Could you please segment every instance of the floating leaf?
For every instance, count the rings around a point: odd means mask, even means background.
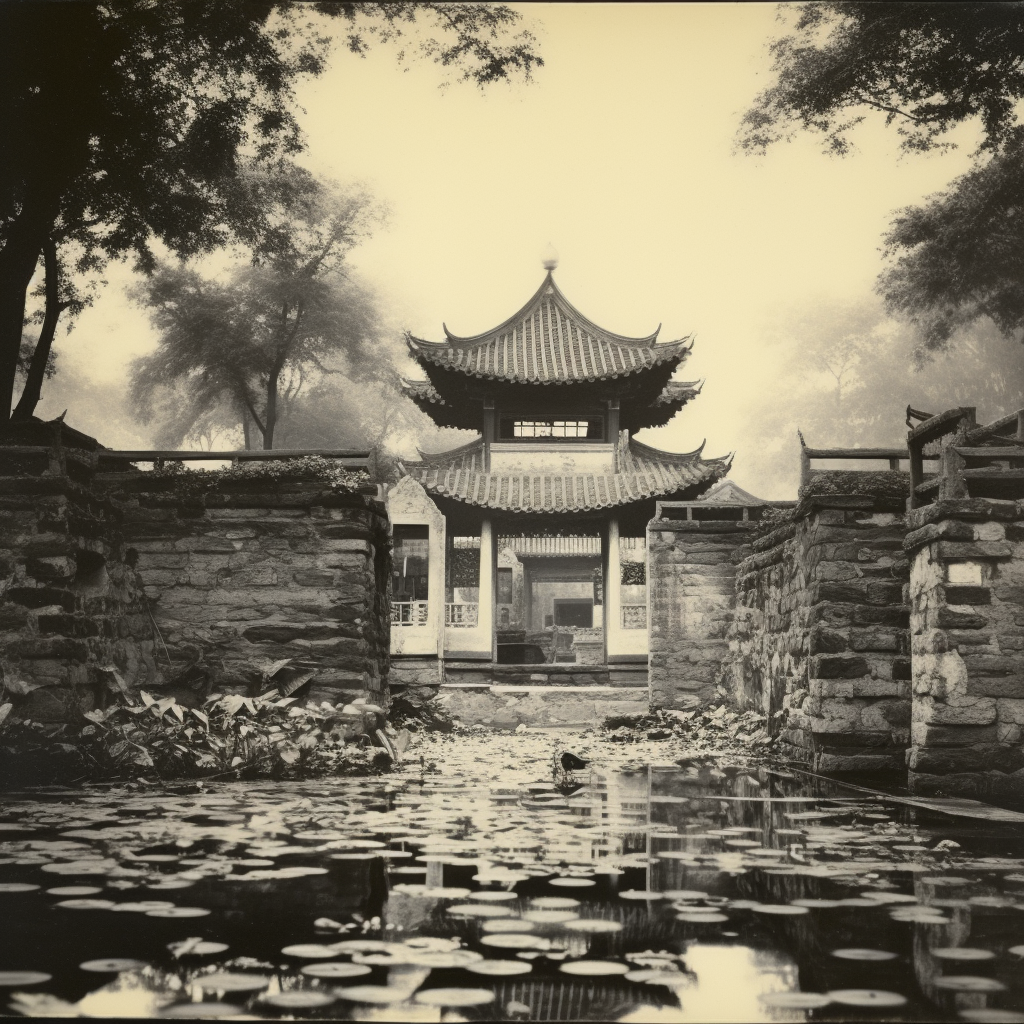
[[[1024,1011],[1018,1011],[984,1007],[983,1008],[965,1009],[959,1011],[959,1015],[962,1019],[979,1024],[1024,1024]]]
[[[859,1007],[878,1007],[891,1008],[906,1005],[907,999],[903,995],[885,990],[863,989],[830,990],[826,995],[834,1002],[844,1005]]]
[[[302,990],[291,990],[264,997],[263,1002],[280,1009],[309,1009],[320,1008],[334,1003],[338,997],[325,991]]]
[[[595,960],[579,960],[560,965],[559,970],[563,973],[581,976],[601,976],[624,975],[631,971],[629,966],[619,962]]]
[[[0,893],[20,893],[38,890],[42,887],[38,884],[14,882],[8,882],[4,883],[0,883]]]
[[[676,915],[676,920],[684,923],[697,924],[708,924],[723,923],[728,921],[728,916],[717,912],[688,911],[680,913]]]
[[[581,888],[586,887],[591,887],[596,884],[594,880],[590,879],[574,877],[560,877],[549,880],[549,884],[553,886],[570,888],[573,887]]]
[[[207,916],[212,912],[208,909],[195,907],[171,907],[171,908],[151,910],[146,913],[148,917],[172,919],[193,918]]]
[[[1005,991],[1007,986],[995,979],[981,976],[957,975],[946,975],[936,979],[934,983],[937,988],[947,990],[959,992],[992,993]]]
[[[415,1001],[424,1005],[443,1007],[466,1007],[487,1005],[495,1001],[495,993],[489,989],[452,987],[423,990],[415,994]]]
[[[779,1009],[817,1009],[829,1005],[832,1001],[829,995],[818,993],[792,991],[790,992],[774,992],[761,995],[760,999],[766,1006]]]
[[[405,1001],[409,996],[408,989],[388,986],[372,985],[360,985],[335,989],[334,992],[337,998],[352,1002],[372,1004],[387,1004]]]
[[[321,958],[328,959],[335,956],[337,952],[334,946],[319,944],[296,944],[283,947],[281,951],[283,955],[307,959]]]
[[[0,987],[18,987],[43,983],[51,980],[52,975],[44,972],[34,971],[9,970],[0,972]]]
[[[956,961],[980,961],[994,959],[995,953],[987,949],[967,947],[939,947],[930,950],[931,955],[943,960]]]
[[[512,909],[506,906],[499,906],[488,904],[458,904],[447,907],[447,913],[454,916],[473,917],[488,917],[493,918],[509,916],[513,914]]]
[[[119,973],[127,971],[139,970],[147,966],[146,962],[141,960],[125,958],[105,958],[86,961],[79,965],[80,969],[90,972],[99,973]]]
[[[340,962],[326,962],[306,965],[300,969],[302,974],[313,977],[329,979],[347,978],[363,976],[371,973],[372,968],[363,964]]]
[[[530,899],[531,906],[541,909],[570,909],[578,907],[581,905],[580,901],[572,898],[566,897],[543,896]]]
[[[571,922],[567,922],[565,926],[567,930],[589,933],[609,933],[621,931],[623,926],[620,922],[601,919],[582,919]]]
[[[250,992],[264,989],[270,984],[271,978],[263,975],[234,973],[217,973],[208,975],[202,975],[193,979],[193,984],[207,991],[240,992]]]
[[[843,948],[833,950],[831,955],[841,959],[859,961],[889,961],[897,958],[897,954],[888,951],[866,948]]]
[[[55,905],[67,909],[84,910],[106,910],[115,906],[115,902],[110,900],[84,898],[86,899],[73,899],[60,901]]]
[[[466,965],[466,970],[476,974],[492,976],[509,976],[525,974],[532,972],[532,964],[519,960],[509,960],[489,959]]]
[[[63,886],[47,889],[46,893],[50,895],[69,896],[89,896],[103,891],[100,887],[94,886]]]
[[[193,937],[181,941],[169,944],[167,948],[178,958],[188,955],[203,956],[212,955],[226,951],[230,947],[225,943],[210,941],[205,941],[198,937]]]
[[[550,941],[533,935],[512,932],[508,933],[489,934],[482,936],[480,940],[481,944],[492,947],[504,949],[537,949],[544,950],[552,948]]]

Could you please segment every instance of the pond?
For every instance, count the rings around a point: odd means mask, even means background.
[[[698,766],[580,773],[560,790],[548,781],[489,781],[486,763],[471,777],[426,775],[305,782],[113,786],[10,794],[0,804],[0,980],[8,1013],[32,1015],[215,1017],[424,1021],[495,1020],[759,1021],[927,1020],[1024,1021],[1024,816],[874,793],[784,771]]]

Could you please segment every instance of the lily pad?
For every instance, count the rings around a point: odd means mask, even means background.
[[[44,972],[21,970],[11,970],[9,971],[0,971],[0,987],[19,987],[44,983],[52,979],[52,975]]]
[[[226,943],[211,941],[205,941],[197,937],[193,937],[179,942],[169,944],[167,948],[174,954],[176,958],[187,955],[202,956],[214,955],[225,951],[230,947]]]
[[[962,1019],[977,1024],[1024,1024],[1024,1012],[1020,1011],[1002,1009],[986,1007],[960,1010],[959,1015]]]
[[[995,979],[981,976],[959,975],[946,975],[936,979],[934,983],[936,987],[940,989],[958,992],[985,993],[993,993],[1005,991],[1007,986]]]
[[[249,992],[258,991],[266,988],[272,979],[268,976],[255,974],[229,973],[225,972],[199,976],[193,979],[193,984],[206,991],[241,992]]]
[[[480,929],[486,933],[500,933],[529,932],[535,930],[535,925],[532,921],[515,918],[504,918],[484,921]]]
[[[750,909],[757,913],[782,916],[796,916],[810,913],[808,908],[803,906],[796,906],[789,904],[761,904]]]
[[[491,976],[508,976],[525,974],[532,972],[532,965],[522,960],[485,959],[478,962],[466,965],[466,970],[476,974]]]
[[[98,973],[118,973],[141,969],[147,966],[146,962],[141,960],[124,958],[106,958],[86,961],[79,965],[82,970]]]
[[[833,1001],[829,995],[818,993],[795,991],[777,992],[764,994],[759,998],[768,1007],[779,1009],[817,1009],[828,1005]]]
[[[371,1004],[386,1004],[402,1002],[408,999],[409,993],[406,988],[376,985],[360,985],[334,989],[336,998],[352,1002]]]
[[[486,903],[491,902],[499,903],[502,902],[513,901],[519,898],[518,893],[499,890],[482,890],[477,892],[472,892],[468,895],[470,899]]]
[[[603,976],[624,975],[630,972],[631,968],[626,964],[613,961],[591,960],[579,960],[561,964],[559,970],[563,973],[580,976]]]
[[[156,910],[165,910],[173,908],[175,904],[165,901],[141,901],[137,902],[126,902],[117,904],[110,909],[115,912],[125,912],[146,913]]]
[[[0,883],[0,894],[5,893],[20,893],[38,890],[42,887],[38,884],[15,882],[7,882],[5,883]]]
[[[372,972],[372,968],[368,965],[344,962],[326,962],[306,965],[300,969],[302,974],[313,977],[328,979],[348,978],[364,976]]]
[[[569,897],[541,896],[543,897],[536,897],[530,900],[531,906],[540,909],[572,909],[581,905],[580,901]]]
[[[701,912],[703,911],[681,912],[676,915],[676,920],[683,923],[696,924],[709,924],[724,923],[730,918],[726,915],[712,911]]]
[[[115,902],[110,900],[84,898],[86,899],[73,899],[60,901],[55,905],[67,909],[82,910],[107,910],[115,906]]]
[[[567,930],[589,933],[609,933],[621,931],[623,926],[620,922],[602,919],[581,919],[571,922],[567,922],[565,926]]]
[[[145,916],[156,918],[174,919],[193,918],[207,916],[212,913],[209,909],[194,907],[172,907],[164,909],[149,910]]]
[[[318,958],[329,959],[337,955],[337,951],[333,945],[315,944],[294,944],[282,948],[281,952],[286,956],[311,959]]]
[[[487,1005],[495,1001],[496,996],[492,990],[479,988],[469,988],[450,987],[423,990],[415,994],[415,1001],[425,1005],[441,1007],[466,1007]]]
[[[826,995],[834,1002],[844,1005],[858,1007],[871,1007],[892,1008],[905,1005],[908,1000],[902,995],[891,991],[870,989],[846,989],[829,991]]]
[[[512,932],[484,935],[480,940],[481,944],[499,949],[549,949],[551,944],[548,940],[532,935]]]
[[[320,1008],[334,1003],[337,999],[336,995],[323,991],[301,990],[289,990],[265,997],[263,1002],[279,1009],[286,1009],[291,1010]]]
[[[510,916],[514,913],[511,907],[489,904],[455,904],[447,908],[446,912],[452,916],[473,917],[484,917],[493,918]]]
[[[102,888],[95,886],[61,886],[45,890],[48,895],[53,895],[73,897],[81,897],[93,895],[102,892]]]
[[[931,955],[942,960],[955,961],[983,961],[995,958],[995,953],[987,949],[968,947],[939,947],[930,950]]]
[[[872,961],[881,962],[896,959],[898,955],[888,951],[866,948],[840,948],[832,951],[831,955],[841,959],[859,961]]]
[[[596,882],[592,879],[573,877],[561,877],[550,879],[548,884],[558,887],[573,888],[582,888],[595,886]]]

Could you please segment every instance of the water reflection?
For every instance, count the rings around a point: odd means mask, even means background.
[[[785,1021],[854,1019],[1024,1021],[1024,987],[1017,968],[1024,953],[1024,838],[1017,823],[961,817],[770,771],[720,770],[711,765],[591,775],[568,795],[541,781],[519,787],[495,785],[487,778],[379,780],[48,792],[7,799],[0,809],[0,899],[6,925],[0,943],[0,978],[13,1011],[34,1016],[238,1016],[371,1020],[528,1020]]]

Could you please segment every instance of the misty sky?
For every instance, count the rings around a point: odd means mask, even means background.
[[[768,79],[767,45],[776,27],[774,4],[581,4],[521,5],[547,63],[531,83],[480,91],[466,84],[438,90],[439,71],[425,62],[401,70],[387,47],[359,60],[339,48],[326,75],[300,89],[310,169],[345,182],[362,181],[391,208],[389,226],[353,254],[353,266],[383,296],[394,323],[428,339],[443,339],[442,320],[455,334],[476,334],[506,318],[524,303],[542,281],[541,252],[549,240],[561,255],[556,277],[566,295],[586,316],[615,332],[643,336],[661,322],[663,341],[696,332],[696,348],[678,377],[708,379],[703,394],[667,427],[641,435],[646,442],[677,451],[691,450],[707,436],[707,456],[738,450],[732,478],[768,497],[790,497],[757,471],[758,443],[742,413],[768,390],[787,402],[793,382],[781,373],[776,326],[810,309],[869,298],[880,266],[879,242],[893,211],[938,190],[969,165],[972,138],[952,153],[898,158],[895,134],[876,121],[858,133],[859,152],[843,160],[824,156],[815,138],[803,138],[758,159],[740,155],[733,148],[739,117]],[[144,314],[128,305],[122,289],[132,275],[117,267],[101,300],[57,346],[65,368],[103,384],[122,380],[128,360],[151,349],[155,341]],[[44,390],[43,417],[70,407],[68,421],[89,429],[96,416],[79,415],[59,376]],[[106,433],[100,439],[110,446],[129,442]]]

